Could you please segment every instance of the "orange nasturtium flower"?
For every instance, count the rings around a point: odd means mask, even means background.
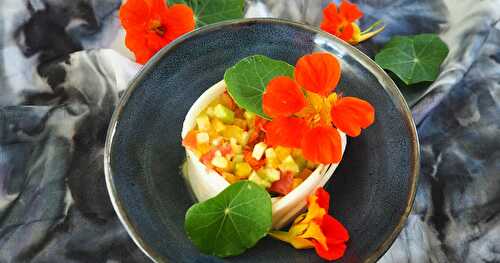
[[[359,27],[355,22],[363,16],[363,14],[356,5],[344,0],[342,1],[338,9],[334,3],[330,3],[323,11],[324,17],[320,25],[321,29],[342,39],[352,44],[357,44],[381,32],[384,28],[383,26],[376,30],[371,32],[379,23],[378,21],[369,27],[369,28],[362,32]]]
[[[271,231],[270,235],[275,238],[290,243],[295,249],[301,249],[314,248],[319,256],[327,260],[334,260],[343,256],[346,249],[346,243],[349,239],[349,234],[345,227],[337,220],[328,214],[330,197],[328,192],[322,188],[318,188],[314,195],[308,196],[308,211],[302,214],[297,217],[288,231]]]
[[[334,90],[339,81],[341,72],[340,63],[333,55],[326,53],[314,53],[300,58],[296,65],[294,74],[295,80],[288,77],[280,76],[273,79],[269,82],[263,95],[263,111],[273,119],[266,124],[266,142],[273,146],[281,145],[286,147],[301,148],[305,159],[317,163],[339,163],[342,157],[341,138],[337,129],[339,129],[348,135],[354,137],[359,135],[362,129],[366,128],[374,122],[374,108],[367,102],[358,98],[337,96]]]
[[[134,54],[138,63],[144,64],[159,50],[178,37],[194,29],[195,25],[194,15],[192,9],[186,5],[182,4],[175,4],[171,6],[167,6],[164,0],[127,0],[120,10],[120,20],[126,32],[125,44]]]

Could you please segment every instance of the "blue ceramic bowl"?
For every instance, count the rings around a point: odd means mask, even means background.
[[[351,237],[346,254],[340,262],[374,262],[387,250],[402,228],[411,208],[416,188],[419,158],[418,142],[415,127],[408,107],[393,81],[371,60],[355,48],[340,40],[315,28],[287,21],[271,19],[253,19],[228,22],[207,26],[186,35],[175,41],[155,55],[133,81],[124,95],[113,117],[108,134],[105,152],[106,177],[108,188],[115,210],[134,241],[155,262],[323,262],[312,250],[296,250],[285,243],[268,238],[259,241],[258,245],[239,256],[221,259],[200,254],[187,237],[183,227],[185,212],[194,202],[180,172],[180,167],[186,154],[181,144],[181,130],[184,117],[192,104],[205,90],[222,79],[225,70],[247,56],[259,54],[286,61],[294,66],[299,57],[317,51],[331,52],[342,61],[342,77],[337,89],[346,95],[357,96],[370,102],[376,107],[376,122],[358,137],[349,141],[343,161],[326,187],[332,197],[331,213],[346,225]]]

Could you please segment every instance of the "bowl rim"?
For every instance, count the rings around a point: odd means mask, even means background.
[[[278,24],[291,26],[320,35],[339,45],[343,46],[350,54],[354,58],[375,76],[385,91],[389,94],[392,101],[408,126],[411,142],[411,150],[410,187],[406,201],[406,206],[396,226],[385,240],[377,247],[373,253],[366,258],[363,262],[375,262],[382,257],[394,242],[405,225],[407,219],[411,212],[416,193],[420,167],[420,147],[416,127],[410,109],[401,93],[391,78],[371,59],[361,51],[335,36],[325,32],[316,27],[285,19],[271,18],[243,18],[245,19],[228,20],[201,27],[183,35],[164,47],[151,58],[139,71],[129,83],[111,118],[107,133],[104,149],[104,168],[107,191],[114,209],[119,219],[134,242],[144,254],[148,256],[153,262],[170,262],[149,246],[138,231],[118,197],[113,178],[113,173],[111,167],[111,151],[113,147],[113,141],[117,126],[124,108],[132,94],[147,74],[160,62],[161,58],[186,40],[198,35],[219,30],[228,26],[239,25],[266,24]]]

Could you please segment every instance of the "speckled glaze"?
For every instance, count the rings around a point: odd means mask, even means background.
[[[346,254],[339,262],[372,262],[377,260],[388,248],[402,228],[411,208],[414,197],[418,172],[419,154],[417,134],[408,107],[393,82],[373,61],[356,49],[342,41],[308,26],[287,21],[271,19],[252,19],[215,24],[185,35],[160,51],[143,69],[130,85],[114,115],[108,133],[105,152],[106,180],[114,208],[133,239],[150,258],[158,262],[323,262],[312,250],[296,250],[287,244],[268,238],[263,239],[258,245],[239,256],[221,259],[200,254],[184,233],[183,225],[185,212],[193,203],[179,169],[186,155],[181,145],[180,132],[184,118],[191,105],[203,91],[222,79],[225,70],[241,59],[250,55],[261,54],[293,64],[302,55],[317,51],[331,52],[342,61],[342,76],[337,90],[346,95],[357,96],[370,102],[376,107],[376,122],[359,137],[348,140],[348,146],[343,160],[332,178],[326,186],[332,197],[331,213],[346,225],[351,237]]]

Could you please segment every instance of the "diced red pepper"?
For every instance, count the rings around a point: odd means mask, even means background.
[[[288,172],[281,173],[280,178],[278,181],[273,182],[271,186],[268,190],[271,192],[273,192],[281,195],[285,195],[292,191],[293,187],[293,175],[292,173],[287,171]]]
[[[197,141],[196,137],[197,133],[195,130],[191,130],[186,136],[183,140],[182,142],[183,146],[184,146],[189,149],[194,150],[196,149],[197,145]]]
[[[200,161],[208,167],[211,167],[211,162],[214,157],[217,150],[216,149],[212,149],[207,153],[201,156]]]
[[[252,157],[252,152],[249,148],[245,148],[244,153],[244,159],[254,170],[258,170],[264,166],[266,162],[264,158],[260,160],[256,160],[256,159]]]

